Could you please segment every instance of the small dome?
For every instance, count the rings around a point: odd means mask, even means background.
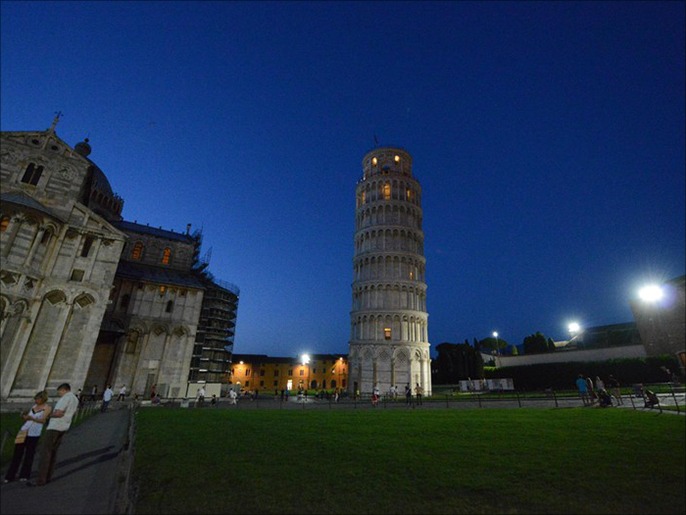
[[[82,142],[80,142],[75,145],[74,150],[79,154],[85,157],[87,157],[91,152],[91,147],[88,142],[90,140],[87,138]]]

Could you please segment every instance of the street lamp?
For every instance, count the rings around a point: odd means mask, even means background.
[[[579,323],[575,321],[568,323],[568,330],[570,334],[570,343],[581,331],[581,327]],[[577,345],[578,347],[578,342]]]
[[[495,330],[492,334],[495,339],[495,349],[497,354],[499,355],[500,353],[499,354],[498,336],[498,332],[496,331]]]
[[[653,284],[642,287],[638,292],[639,296],[643,301],[652,303],[658,301],[662,299],[664,295],[664,291],[660,286]]]
[[[306,383],[305,384],[305,391],[307,391],[309,387],[309,368],[308,364],[310,363],[310,358],[309,354],[303,354],[301,357],[301,361],[303,366],[307,366]]]

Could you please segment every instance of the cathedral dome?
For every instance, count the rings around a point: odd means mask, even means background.
[[[80,142],[75,145],[74,150],[79,154],[85,157],[87,157],[91,152],[91,147],[88,142],[90,140],[87,138],[82,142]]]

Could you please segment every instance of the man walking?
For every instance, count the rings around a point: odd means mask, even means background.
[[[65,433],[68,431],[71,425],[72,419],[78,408],[78,399],[71,391],[69,383],[63,383],[58,387],[57,392],[60,397],[50,417],[43,440],[43,445],[41,451],[38,473],[38,477],[35,482],[31,481],[26,482],[26,486],[43,486],[51,480],[56,462],[57,452]]]
[[[108,406],[113,396],[113,390],[111,389],[111,385],[108,385],[103,393],[103,400],[101,408],[101,412],[103,413],[107,411]]]
[[[118,399],[116,400],[120,401],[124,401],[125,400],[126,392],[126,386],[124,385],[122,385],[119,391]]]

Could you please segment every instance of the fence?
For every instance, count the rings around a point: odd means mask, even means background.
[[[215,406],[206,400],[202,406],[198,405],[194,399],[180,398],[172,398],[162,399],[158,406],[171,407],[214,409],[215,407],[235,409],[256,409],[260,408],[281,409],[418,409],[528,408],[567,408],[584,406],[577,392],[569,390],[560,391],[550,390],[535,392],[508,391],[496,392],[445,393],[419,398],[414,395],[408,399],[403,395],[394,398],[389,395],[384,395],[374,404],[370,395],[340,397],[337,402],[332,396],[295,395],[284,399],[274,395],[240,396],[234,406],[227,398],[220,398]],[[668,410],[680,413],[686,410],[686,388],[668,383],[660,383],[622,389],[620,395],[624,407],[636,410],[646,409],[645,389],[656,390],[660,402],[651,408],[661,411]],[[140,407],[154,406],[148,401],[144,401]],[[618,400],[613,397],[613,406],[617,406]]]

